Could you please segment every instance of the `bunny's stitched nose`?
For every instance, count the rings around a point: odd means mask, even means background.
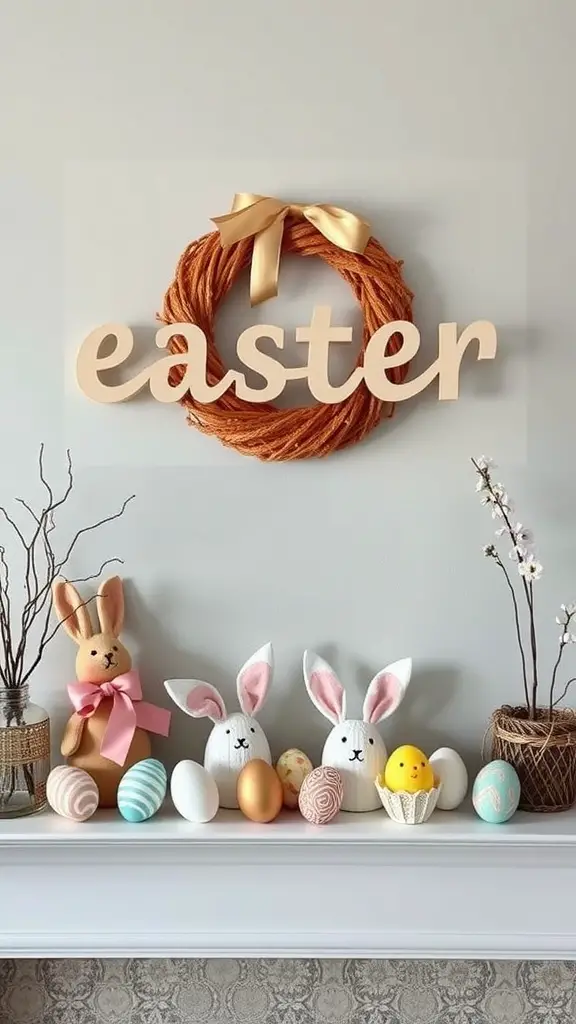
[[[352,753],[352,757],[348,760],[352,761],[356,760],[360,761],[364,760],[360,756],[362,752],[361,749],[359,750],[354,749]]]
[[[248,749],[248,744],[245,738],[239,738],[237,743],[235,745],[235,749],[239,749],[241,748]]]

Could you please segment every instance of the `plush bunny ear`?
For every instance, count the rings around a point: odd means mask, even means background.
[[[411,676],[412,660],[408,658],[396,662],[388,666],[378,673],[372,680],[367,691],[363,707],[363,721],[372,724],[376,724],[394,712],[402,701]]]
[[[52,594],[55,609],[59,619],[68,635],[78,644],[83,640],[90,638],[93,634],[93,629],[88,609],[74,586],[70,583],[62,579],[56,579],[52,586]]]
[[[118,637],[122,629],[124,618],[124,603],[123,584],[120,576],[114,576],[104,581],[99,588],[97,602],[98,615],[102,632]]]
[[[329,720],[335,725],[345,720],[346,714],[346,695],[343,687],[331,666],[323,659],[311,651],[305,651],[303,661],[304,678],[309,696],[316,708]]]
[[[240,706],[243,712],[250,716],[254,716],[261,708],[266,698],[272,676],[273,666],[273,655],[272,646],[269,642],[252,655],[244,665],[237,676],[237,690]]]
[[[165,688],[172,699],[180,709],[190,716],[197,718],[208,717],[215,723],[227,719],[227,714],[224,702],[218,690],[210,684],[196,680],[172,679],[164,682]]]

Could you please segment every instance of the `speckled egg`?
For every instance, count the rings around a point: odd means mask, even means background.
[[[315,769],[307,775],[302,785],[299,796],[299,805],[302,815],[312,824],[321,825],[329,823],[338,813],[342,803],[344,790],[342,776],[335,768],[328,766],[322,766]]]
[[[292,748],[282,753],[276,764],[276,771],[282,784],[284,806],[292,809],[297,808],[299,795],[304,780],[313,769],[312,761],[301,750]]]
[[[509,820],[518,808],[520,797],[520,781],[514,768],[506,762],[501,760],[494,760],[481,769],[474,782],[472,793],[472,801],[477,814],[485,821],[492,824],[500,824]]]
[[[54,768],[50,773],[47,780],[46,792],[48,803],[57,814],[77,822],[83,822],[92,816],[98,807],[99,793],[96,783],[90,775],[82,769],[70,766],[61,765]]]
[[[153,758],[147,758],[130,767],[119,783],[117,798],[118,809],[123,818],[131,822],[142,822],[152,817],[160,808],[165,798],[167,786],[167,773],[162,763]]]

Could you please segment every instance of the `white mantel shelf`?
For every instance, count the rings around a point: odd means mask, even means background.
[[[192,825],[167,808],[153,820],[136,826],[123,821],[116,812],[100,812],[85,824],[75,824],[48,812],[26,819],[0,822],[0,862],[3,897],[0,919],[0,957],[153,956],[532,958],[576,959],[576,812],[546,816],[519,814],[505,826],[488,826],[469,809],[450,813],[436,812],[428,823],[413,827],[395,825],[383,812],[357,815],[343,814],[329,826],[315,828],[289,812],[267,826],[250,823],[238,812],[222,812],[208,825]]]

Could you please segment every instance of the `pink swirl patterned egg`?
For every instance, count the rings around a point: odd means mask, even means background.
[[[299,805],[302,815],[312,824],[321,825],[329,823],[339,812],[343,797],[343,781],[341,775],[335,768],[328,766],[323,766],[315,769],[307,775],[302,784],[299,795]]]
[[[82,769],[70,766],[57,766],[50,773],[47,780],[46,794],[49,805],[59,815],[77,822],[85,821],[94,814],[99,802],[99,793],[96,783],[88,773]]]

